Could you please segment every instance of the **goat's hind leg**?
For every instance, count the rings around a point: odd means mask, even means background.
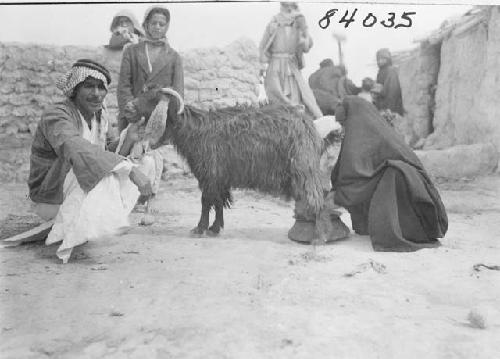
[[[224,211],[224,206],[229,207],[232,201],[232,197],[230,189],[230,185],[227,185],[223,191],[219,192],[220,195],[215,202],[214,206],[215,208],[215,219],[212,225],[207,232],[208,235],[213,236],[217,236],[220,232],[223,227],[224,229],[224,219],[223,215]]]
[[[190,233],[193,235],[197,235],[199,236],[203,235],[208,228],[209,224],[209,214],[211,206],[211,204],[206,197],[202,194],[201,200],[202,204],[202,208],[201,215],[198,225],[192,229]]]
[[[207,235],[211,236],[215,236],[219,235],[220,231],[224,226],[223,213],[223,205],[219,203],[218,202],[215,206],[215,219],[213,223],[210,227],[207,232]]]

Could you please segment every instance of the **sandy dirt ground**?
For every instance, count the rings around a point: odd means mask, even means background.
[[[440,189],[449,214],[450,228],[442,247],[410,253],[373,253],[368,237],[353,235],[347,240],[315,248],[294,243],[287,239],[287,231],[293,223],[291,204],[253,192],[235,191],[235,208],[226,212],[226,229],[219,238],[191,238],[188,231],[197,223],[200,209],[200,194],[193,179],[183,178],[163,182],[160,211],[156,223],[149,227],[134,226],[124,235],[85,244],[76,250],[69,264],[62,266],[55,255],[56,245],[33,244],[0,250],[0,311],[1,317],[0,358],[385,358],[500,358],[500,273],[475,264],[500,265],[500,177],[487,177],[475,181],[440,184]],[[23,185],[4,185],[0,191],[0,219],[11,213],[29,213]],[[478,328],[468,320],[468,314],[475,307],[487,328]],[[141,213],[132,215],[133,224],[140,220]],[[348,214],[341,216],[350,225]]]

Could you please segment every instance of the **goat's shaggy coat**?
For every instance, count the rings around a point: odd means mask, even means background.
[[[274,195],[282,195],[306,202],[312,212],[318,213],[323,203],[323,192],[320,177],[320,156],[322,141],[315,129],[312,119],[296,108],[282,105],[271,105],[259,108],[237,106],[213,111],[203,111],[187,106],[182,114],[177,114],[176,101],[170,101],[167,131],[178,151],[187,161],[193,174],[197,178],[202,195],[202,216],[198,225],[193,231],[200,234],[208,228],[208,213],[211,207],[216,207],[216,220],[210,229],[212,233],[218,233],[223,224],[223,207],[229,207],[232,201],[230,189],[235,188],[253,189]]]

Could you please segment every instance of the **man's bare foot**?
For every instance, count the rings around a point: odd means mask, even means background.
[[[161,203],[156,196],[152,196],[148,201],[146,207],[146,213],[148,213],[154,215],[160,213],[161,205]]]
[[[154,224],[155,222],[155,218],[153,215],[149,214],[144,214],[139,223],[139,225],[144,226],[149,226]]]

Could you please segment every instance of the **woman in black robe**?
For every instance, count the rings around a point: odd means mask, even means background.
[[[370,235],[373,247],[377,251],[410,251],[439,245],[437,238],[443,237],[447,230],[448,224],[446,212],[438,192],[415,154],[404,141],[382,117],[374,106],[365,100],[356,96],[347,96],[336,110],[336,119],[344,128],[345,134],[337,162],[331,174],[332,188],[335,193],[335,203],[346,208],[351,216],[353,230],[358,234]]]

